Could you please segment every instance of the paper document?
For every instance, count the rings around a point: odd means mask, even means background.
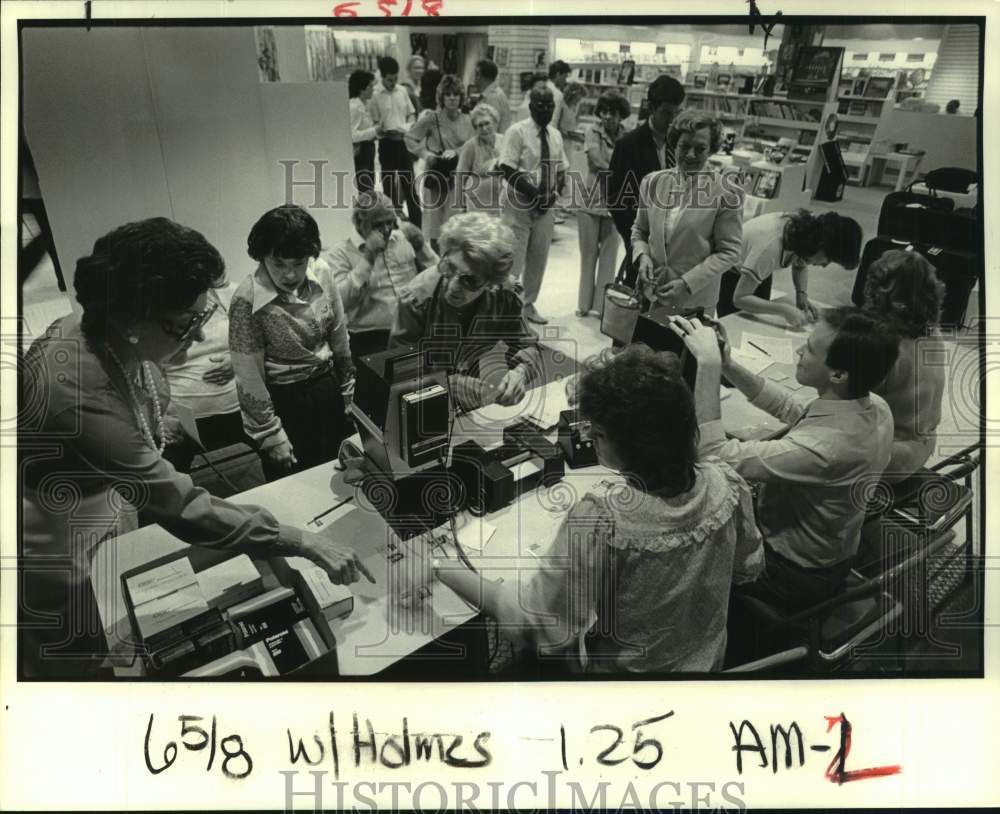
[[[496,527],[488,523],[481,518],[469,515],[465,513],[457,519],[457,538],[463,548],[481,552],[492,537],[496,531]]]
[[[561,412],[569,409],[564,388],[547,387],[543,390],[529,393],[528,398],[530,402],[523,414],[523,418],[530,420],[539,427],[544,430],[550,429],[558,423]]]
[[[197,583],[191,562],[187,557],[180,557],[161,566],[153,568],[126,580],[133,606],[137,606],[163,597]]]
[[[732,350],[732,360],[753,373],[760,373],[773,364],[773,360],[769,358],[758,355],[753,356],[747,355],[737,350]]]
[[[785,337],[774,337],[743,333],[739,353],[743,355],[766,359],[772,362],[784,364],[794,364],[794,349],[792,339]]]

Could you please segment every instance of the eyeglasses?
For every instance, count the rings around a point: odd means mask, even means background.
[[[184,343],[195,333],[208,322],[219,306],[218,302],[213,302],[200,312],[194,315],[185,327],[180,329],[165,322],[161,324],[164,332],[180,343]]]
[[[486,287],[487,281],[481,279],[474,274],[467,272],[461,272],[447,254],[440,259],[438,266],[439,270],[444,277],[448,279],[453,277],[457,277],[459,284],[466,290],[472,292],[479,291]]]

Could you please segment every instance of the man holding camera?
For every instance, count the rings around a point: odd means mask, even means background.
[[[501,197],[502,221],[511,228],[515,235],[513,272],[523,287],[523,315],[528,321],[544,325],[547,321],[537,310],[535,305],[545,271],[554,228],[553,208],[565,183],[565,177],[569,167],[561,134],[551,123],[555,107],[552,92],[546,88],[534,88],[529,97],[530,118],[513,124],[504,135],[498,163],[507,183]]]
[[[795,377],[799,384],[816,389],[819,397],[805,403],[778,384],[752,372],[732,360],[724,332],[692,319],[672,317],[671,327],[697,361],[695,402],[700,431],[699,453],[721,457],[748,481],[760,483],[756,521],[765,539],[766,574],[746,590],[792,613],[813,605],[841,591],[859,545],[861,527],[865,518],[865,485],[878,479],[890,460],[894,427],[891,411],[883,399],[871,392],[895,365],[900,339],[882,321],[852,307],[826,310],[798,354]],[[751,403],[788,424],[782,432],[765,440],[726,439],[721,420],[720,381],[723,374]]]

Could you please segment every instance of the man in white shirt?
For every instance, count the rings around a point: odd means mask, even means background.
[[[513,124],[504,135],[498,164],[507,182],[501,197],[502,220],[515,234],[513,274],[520,279],[523,290],[523,314],[526,319],[537,324],[544,324],[548,321],[535,308],[545,270],[554,227],[552,210],[564,185],[569,166],[560,133],[551,123],[555,105],[550,91],[545,88],[531,90],[529,105],[530,118]]]
[[[408,219],[419,228],[422,218],[413,178],[413,159],[406,147],[403,138],[415,120],[416,113],[407,90],[398,84],[399,68],[398,62],[393,57],[384,57],[379,60],[381,84],[375,91],[369,105],[372,120],[380,132],[378,148],[383,190],[393,201],[399,214],[405,201]]]
[[[558,128],[562,116],[564,100],[563,95],[570,74],[572,70],[568,64],[561,60],[557,60],[549,65],[547,88],[552,92],[555,105],[552,120]]]
[[[794,377],[800,385],[815,388],[819,397],[805,403],[795,400],[788,390],[732,361],[727,343],[720,349],[719,337],[712,328],[675,316],[671,325],[697,361],[695,400],[701,436],[700,453],[721,457],[746,479],[760,483],[757,520],[765,539],[766,575],[748,591],[792,612],[817,604],[841,591],[857,550],[866,511],[865,497],[890,461],[893,437],[893,418],[886,401],[871,392],[891,370],[898,356],[899,337],[881,321],[852,307],[825,311],[800,353]],[[721,420],[720,381],[722,373],[755,405],[787,423],[786,429],[771,439],[756,441],[726,440]]]
[[[497,81],[499,71],[495,63],[489,60],[480,60],[476,66],[474,81],[481,94],[481,103],[485,103],[494,107],[499,115],[499,121],[497,125],[497,133],[504,134],[511,124],[512,116],[509,102],[505,93]]]

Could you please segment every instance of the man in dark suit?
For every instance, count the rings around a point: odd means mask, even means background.
[[[671,76],[661,75],[650,84],[647,93],[648,119],[637,128],[623,135],[616,144],[610,162],[609,197],[609,211],[625,244],[627,270],[624,281],[631,286],[635,284],[636,272],[631,261],[631,229],[636,217],[639,197],[639,186],[644,176],[652,172],[676,166],[674,156],[666,144],[666,136],[672,122],[682,105],[685,94],[681,83]]]

